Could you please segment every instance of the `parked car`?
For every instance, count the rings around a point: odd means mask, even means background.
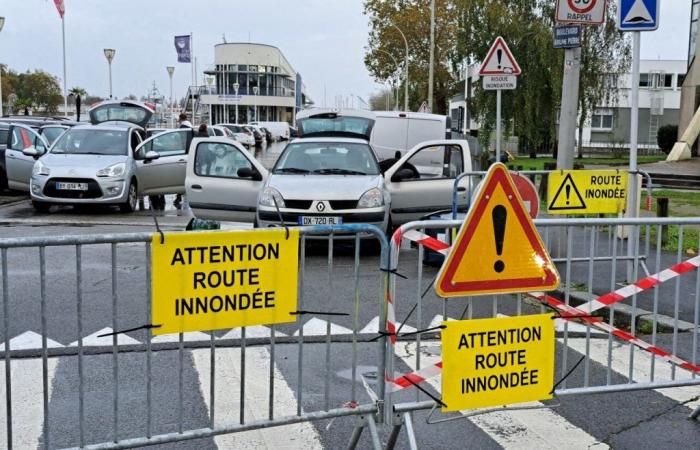
[[[248,147],[255,146],[255,140],[252,132],[247,130],[241,125],[225,123],[223,124],[218,124],[218,126],[225,127],[234,134],[236,140],[243,145]]]
[[[244,128],[252,133],[253,133],[254,138],[256,147],[262,145],[265,139],[264,134],[253,126],[251,125],[245,125]]]
[[[91,124],[75,126],[61,135],[48,152],[41,145],[27,146],[23,150],[24,155],[38,158],[29,168],[31,175],[30,192],[33,205],[38,211],[45,212],[54,204],[87,204],[118,205],[123,212],[134,211],[139,195],[183,194],[187,152],[193,137],[193,130],[188,127],[161,132],[143,141],[146,134],[144,127],[154,112],[144,104],[130,101],[105,101],[89,110]],[[34,132],[33,138],[45,145],[43,138]],[[16,175],[17,171],[7,171],[11,182]],[[14,141],[24,139],[18,134]]]
[[[375,150],[380,161],[394,157],[397,151],[403,153],[421,142],[436,140],[449,139],[449,118],[441,115],[407,112],[350,110],[323,108],[314,108],[301,111],[297,114],[298,133],[300,137],[321,135],[329,133],[354,133],[359,132],[369,137],[369,142]]]
[[[366,135],[359,133],[341,133],[341,137],[333,136],[296,139],[288,144],[269,174],[251,155],[240,155],[234,152],[232,147],[220,150],[222,157],[232,161],[227,175],[210,175],[204,171],[196,172],[197,164],[210,157],[211,148],[200,143],[198,148],[194,143],[189,155],[186,188],[191,207],[197,217],[208,219],[252,222],[261,227],[280,225],[279,213],[286,225],[358,223],[372,223],[386,230],[434,211],[450,208],[454,177],[471,169],[468,141],[448,140],[433,141],[420,144],[409,151],[383,173]],[[200,147],[204,149],[206,156],[199,156]],[[467,193],[459,193],[462,201]]]
[[[235,141],[237,141],[236,138],[235,134],[227,128],[222,126],[216,125],[208,127],[209,130],[212,130],[213,134],[212,136],[221,137],[225,137]]]
[[[291,135],[290,134],[290,126],[287,122],[265,121],[255,121],[250,123],[252,125],[263,126],[271,132],[273,140],[289,140]]]

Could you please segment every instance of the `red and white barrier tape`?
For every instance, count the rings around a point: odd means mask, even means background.
[[[393,380],[387,377],[387,386],[386,388],[389,393],[398,391],[410,387],[414,384],[419,384],[437,376],[441,374],[442,370],[442,363],[441,361],[414,372],[408,373]]]
[[[444,255],[448,255],[451,247],[446,243],[428,235],[415,230],[409,230],[403,234],[403,238],[407,239],[434,251]]]
[[[646,277],[615,291],[601,296],[596,299],[577,307],[577,309],[590,313],[606,307],[630,297],[634,295],[657,286],[666,281],[696,269],[700,266],[700,256],[698,256],[675,265],[656,274]]]
[[[628,342],[668,361],[682,368],[695,373],[700,373],[700,367],[692,364],[642,340],[631,334],[614,327],[600,319],[588,316],[589,313],[578,308],[572,307],[557,299],[542,293],[529,293],[528,295],[545,303],[568,315],[562,317],[568,320],[578,319],[609,333],[622,340]]]

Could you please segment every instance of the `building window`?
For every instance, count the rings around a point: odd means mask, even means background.
[[[651,74],[647,73],[640,73],[639,87],[646,88],[652,87],[652,79]]]
[[[677,79],[677,87],[680,88],[681,88],[684,82],[684,80],[686,76],[686,74],[678,74]]]
[[[673,74],[658,74],[658,83],[659,81],[658,87],[670,89],[673,88]]]
[[[613,114],[612,110],[606,110],[602,109],[594,111],[591,121],[591,129],[598,131],[609,131],[613,129]]]

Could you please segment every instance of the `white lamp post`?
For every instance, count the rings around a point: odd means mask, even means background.
[[[208,86],[208,95],[211,95],[211,87],[214,81],[214,77],[208,75],[205,79]],[[214,123],[212,116],[212,105],[210,100],[209,105],[209,121],[212,126]]]
[[[238,103],[239,105],[238,97],[238,93],[240,86],[241,85],[237,82],[236,81],[233,85],[234,93],[236,97],[235,108],[235,124],[238,124]]]
[[[111,65],[116,52],[115,49],[104,49],[103,51],[106,58],[108,62],[109,70],[109,97],[111,100],[113,96],[112,91],[112,74]]]
[[[1,71],[1,66],[0,68],[0,118],[3,114],[3,110],[2,95],[2,90]],[[4,17],[0,17],[0,31],[1,31],[4,25],[5,19]]]
[[[259,92],[259,88],[258,86],[254,86],[253,88],[253,92],[255,97],[255,121],[257,122],[258,117],[258,113],[257,98]]]
[[[169,106],[170,114],[170,124],[171,128],[174,128],[173,105],[173,76],[175,68],[174,66],[167,66],[166,69],[168,73],[169,77],[170,87]]]
[[[400,34],[403,39],[405,46],[405,64],[404,62],[405,68],[405,90],[404,109],[407,113],[409,110],[408,86],[409,78],[409,48],[407,40],[404,34],[400,28],[397,25],[393,24],[391,26],[397,30]]]

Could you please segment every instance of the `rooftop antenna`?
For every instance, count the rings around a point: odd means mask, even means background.
[[[224,44],[227,43],[225,36],[225,33],[222,33],[222,39]]]

